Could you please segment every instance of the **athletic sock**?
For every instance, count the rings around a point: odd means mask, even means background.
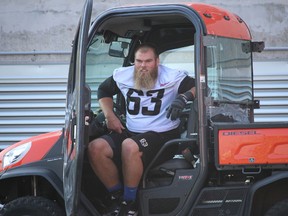
[[[120,191],[123,189],[123,185],[120,183],[116,184],[115,186],[108,188],[107,189],[110,194],[114,194],[112,193]]]
[[[123,199],[126,201],[132,201],[136,200],[136,198],[138,187],[130,187],[124,186],[124,195]]]

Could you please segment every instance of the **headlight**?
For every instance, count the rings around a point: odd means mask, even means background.
[[[17,162],[23,158],[29,150],[31,146],[31,142],[29,142],[18,146],[12,149],[5,154],[3,158],[3,170],[5,167]]]

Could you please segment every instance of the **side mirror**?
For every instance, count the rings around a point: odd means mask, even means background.
[[[129,44],[128,42],[118,41],[114,41],[110,43],[109,51],[109,55],[115,57],[119,57],[124,58],[128,56],[129,50]]]
[[[263,51],[265,47],[265,43],[262,41],[254,41],[256,42],[251,42],[252,50],[252,52],[262,52]]]
[[[251,42],[243,43],[242,46],[242,51],[246,53],[253,52],[261,52],[263,51],[265,47],[265,43],[262,41],[258,41],[260,42]]]

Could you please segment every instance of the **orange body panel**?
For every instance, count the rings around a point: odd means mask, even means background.
[[[249,129],[227,129],[218,131],[218,147],[219,152],[218,156],[219,160],[219,165],[247,165],[270,164],[283,164],[288,163],[288,128],[279,128],[263,129],[251,128]]]
[[[226,37],[237,38],[245,40],[251,40],[251,35],[249,30],[246,24],[241,18],[234,14],[222,8],[206,4],[198,3],[187,3],[187,5],[197,11],[206,25],[207,33],[209,35],[214,35]]]
[[[26,164],[41,160],[48,152],[54,145],[61,135],[62,131],[57,131],[53,132],[47,133],[32,137],[28,139],[21,141],[10,146],[3,150],[0,154],[0,173],[2,170],[2,162],[4,154],[5,154],[12,149],[22,144],[30,142],[32,143],[30,150],[27,153],[21,160],[16,163],[11,164],[11,165],[4,168],[5,170],[8,169],[25,164]]]

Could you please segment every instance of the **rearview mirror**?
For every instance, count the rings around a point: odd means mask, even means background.
[[[124,58],[128,56],[129,48],[129,44],[128,42],[118,41],[114,41],[110,43],[109,51],[109,55],[115,57],[119,57]]]

